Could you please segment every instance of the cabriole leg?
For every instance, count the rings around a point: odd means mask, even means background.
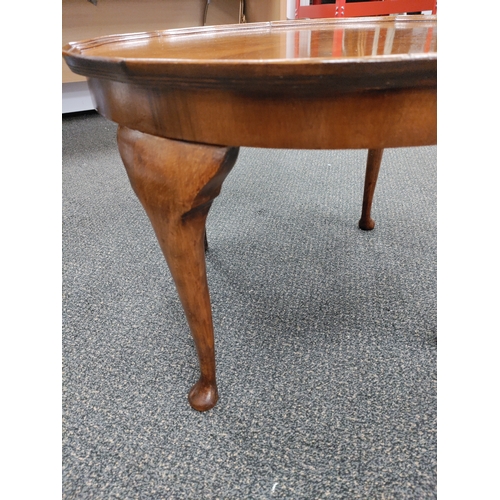
[[[118,130],[118,144],[120,153],[133,189],[141,202],[151,222],[172,275],[196,345],[200,366],[200,377],[189,393],[188,398],[192,407],[199,411],[205,411],[213,407],[218,399],[216,380],[214,340],[210,299],[206,275],[205,256],[205,223],[212,201],[219,193],[223,182],[237,159],[238,148],[203,145],[171,140],[146,134],[120,126]]]
[[[372,230],[375,226],[375,221],[370,217],[373,198],[384,149],[369,149],[368,153],[365,178],[364,191],[361,217],[358,224],[360,229],[367,230]]]

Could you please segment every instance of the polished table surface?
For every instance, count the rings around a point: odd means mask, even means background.
[[[205,222],[211,204],[236,160],[240,146],[280,148],[333,149],[365,148],[369,150],[360,228],[368,230],[375,227],[369,213],[384,148],[417,146],[436,144],[437,21],[435,16],[385,16],[372,18],[277,22],[183,29],[107,36],[68,44],[62,51],[70,70],[87,77],[97,112],[118,124],[118,147],[132,186],[150,219],[175,282],[195,343],[200,363],[200,378],[188,394],[191,406],[201,412],[213,407],[218,398],[215,374],[214,338],[204,253],[206,249]]]

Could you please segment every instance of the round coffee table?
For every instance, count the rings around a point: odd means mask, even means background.
[[[384,148],[418,146],[436,144],[437,21],[435,16],[388,16],[371,18],[276,22],[194,28],[108,36],[67,44],[62,53],[71,70],[86,77],[97,111],[118,124],[118,147],[132,186],[149,217],[174,280],[196,345],[201,373],[188,395],[191,406],[200,412],[212,408],[217,401],[214,337],[205,263],[205,223],[211,204],[236,161],[240,146],[271,148],[340,149],[367,148],[368,155],[360,229],[370,230],[375,226],[369,214]]]

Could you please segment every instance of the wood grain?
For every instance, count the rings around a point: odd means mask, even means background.
[[[382,148],[433,144],[437,141],[436,120],[437,92],[436,20],[434,16],[398,16],[378,19],[302,21],[173,30],[139,35],[112,36],[66,46],[63,54],[73,70],[87,76],[99,112],[114,121],[149,134],[207,144],[293,148]],[[318,42],[302,50],[300,37]],[[304,127],[303,123],[314,123],[313,127]]]

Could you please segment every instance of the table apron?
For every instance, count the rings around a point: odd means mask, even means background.
[[[108,119],[132,129],[161,137],[215,145],[302,149],[352,149],[406,147],[437,144],[437,93],[435,87],[414,88],[325,93],[321,95],[290,93],[271,93],[262,95],[224,90],[206,90],[183,88],[152,88],[104,79],[90,78],[89,85],[97,111]]]

